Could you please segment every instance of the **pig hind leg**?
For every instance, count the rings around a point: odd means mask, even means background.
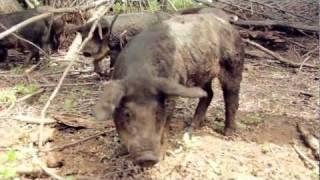
[[[200,127],[203,122],[204,121],[206,112],[211,101],[213,97],[212,82],[212,80],[210,80],[210,81],[206,83],[203,87],[203,88],[207,93],[207,97],[200,98],[200,100],[196,109],[194,117],[191,123],[191,128],[196,128]]]
[[[242,74],[243,64],[241,60],[240,63],[228,61],[223,61],[227,63],[223,64],[221,64],[221,70],[219,76],[220,83],[222,87],[225,106],[225,126],[224,131],[225,135],[231,135],[236,129],[236,124],[235,120],[236,112],[238,108],[239,104],[239,100],[240,84],[242,78]]]

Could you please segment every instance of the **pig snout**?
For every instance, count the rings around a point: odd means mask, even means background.
[[[134,163],[140,166],[145,167],[149,167],[154,165],[159,162],[159,156],[155,153],[152,151],[146,151],[139,153],[134,159]]]

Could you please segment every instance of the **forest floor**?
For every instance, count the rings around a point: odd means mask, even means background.
[[[81,127],[73,121],[78,118],[95,122],[91,110],[100,92],[104,82],[92,73],[92,64],[76,65],[65,80],[65,84],[51,104],[48,110],[48,116],[58,120],[45,126],[44,135],[46,141],[45,149],[61,146],[106,131],[104,135],[64,148],[40,153],[38,158],[33,153],[38,142],[39,122],[39,115],[58,81],[66,64],[47,67],[34,72],[28,80],[20,73],[24,71],[19,65],[18,56],[12,55],[18,65],[10,70],[0,70],[0,174],[4,177],[19,177],[23,179],[48,179],[37,165],[39,159],[50,167],[50,170],[62,176],[74,179],[212,179],[319,179],[319,167],[310,150],[304,145],[296,128],[297,123],[301,124],[319,139],[320,122],[319,117],[319,75],[317,70],[303,67],[293,69],[279,63],[266,55],[259,57],[247,57],[241,87],[240,105],[237,117],[239,132],[231,137],[226,137],[221,134],[224,124],[224,110],[222,94],[217,80],[213,83],[215,96],[207,113],[207,121],[201,129],[196,130],[191,139],[184,137],[184,129],[187,123],[192,117],[197,100],[185,99],[179,99],[175,110],[174,118],[170,126],[168,146],[165,151],[164,159],[153,168],[142,169],[133,165],[127,156],[119,156],[120,143],[112,121]],[[296,56],[295,48],[290,48],[286,51],[279,52],[290,60],[297,61],[302,57]],[[294,149],[293,144],[317,166],[313,169],[302,160]],[[11,103],[27,94],[38,91],[40,87],[45,91],[36,96],[21,102]],[[307,63],[318,64],[319,53],[315,53]],[[302,44],[306,41],[302,38],[294,39]],[[315,47],[306,45],[307,52]]]
[[[70,179],[96,180],[94,179],[129,179],[176,180],[207,179],[222,180],[289,179],[314,180],[319,179],[319,163],[305,145],[297,128],[297,124],[301,125],[319,140],[320,136],[319,91],[319,69],[303,67],[292,69],[261,52],[247,47],[246,51],[252,56],[246,56],[240,95],[240,104],[236,119],[239,130],[235,136],[227,137],[222,135],[224,123],[224,107],[221,89],[217,80],[213,83],[215,95],[207,113],[207,118],[203,127],[195,131],[191,138],[185,136],[184,130],[193,115],[197,100],[179,98],[169,129],[168,144],[161,162],[151,168],[143,169],[133,164],[127,156],[119,154],[121,148],[116,130],[112,121],[104,122],[96,122],[92,115],[92,108],[100,94],[105,81],[100,79],[94,74],[92,64],[83,56],[69,73],[61,89],[49,107],[47,113],[47,123],[43,129],[45,145],[41,153],[37,151],[40,118],[40,113],[59,80],[68,62],[59,61],[66,52],[65,48],[60,48],[64,50],[52,56],[53,64],[35,71],[27,78],[23,73],[26,68],[21,68],[25,55],[9,52],[13,68],[9,70],[0,67],[0,179],[52,179],[53,174],[43,173],[43,164],[49,167],[48,171]],[[308,34],[291,37],[284,33],[276,33],[266,30],[265,35],[271,37],[275,36],[286,42],[274,48],[271,49],[290,60],[299,63],[304,62],[319,66],[319,38]],[[272,1],[283,4],[283,9],[314,19],[314,23],[319,24],[319,7],[309,0]],[[284,13],[276,13],[265,8],[268,14],[275,19],[283,19]],[[294,146],[316,166],[313,167],[300,157]],[[32,97],[24,99],[27,95],[35,93]],[[260,2],[273,2],[266,0]],[[289,16],[294,19],[298,17]]]

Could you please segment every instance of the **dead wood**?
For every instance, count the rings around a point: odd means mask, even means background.
[[[254,47],[270,55],[275,58],[280,62],[289,66],[290,67],[296,68],[300,68],[301,66],[301,64],[299,63],[295,63],[291,61],[290,61],[278,54],[264,47],[257,43],[247,39],[244,39],[245,42]],[[317,68],[319,67],[314,65],[308,64],[304,64],[303,66],[311,68]]]
[[[84,118],[83,117],[79,115],[67,114],[53,114],[52,116],[57,122],[67,126],[77,128],[81,128],[94,129],[100,127],[104,127],[102,126],[107,124],[105,123],[100,123],[97,121],[93,121],[92,119],[88,119]]]
[[[292,16],[300,18],[305,20],[309,20],[313,21],[311,20],[313,19],[305,17],[295,13],[281,9],[281,8],[275,6],[271,6],[265,3],[259,2],[260,1],[250,0],[246,0],[246,1],[254,3],[258,5],[259,5],[272,9],[274,9],[282,13],[288,14]]]
[[[81,11],[85,11],[89,9],[97,7],[106,3],[110,1],[100,1],[100,2],[87,6],[76,7],[68,8],[62,8],[58,9],[50,10],[46,13],[41,14],[28,19],[24,21],[13,26],[7,30],[1,33],[0,34],[0,40],[12,33],[32,23],[37,21],[48,17],[53,15],[53,13],[69,13]]]
[[[41,152],[59,151],[63,150],[63,149],[71,147],[80,143],[85,142],[87,141],[95,138],[108,133],[114,130],[114,128],[107,130],[96,134],[74,142],[63,145],[58,147],[54,147],[49,149],[41,150]]]
[[[314,26],[298,24],[293,24],[285,22],[280,21],[268,20],[262,20],[264,21],[256,20],[237,20],[239,21],[231,22],[235,25],[236,25],[244,27],[253,27],[251,26],[260,27],[269,27],[278,28],[282,28],[286,30],[290,29],[301,30],[306,32],[315,33],[319,33],[319,26]]]
[[[52,93],[44,107],[41,112],[41,119],[44,119],[46,115],[46,112],[50,105],[52,100],[53,100],[59,91],[62,85],[65,78],[73,65],[74,61],[77,59],[79,55],[82,50],[92,37],[94,31],[97,26],[99,21],[104,14],[107,13],[114,3],[114,1],[112,1],[110,5],[106,7],[103,11],[99,11],[91,28],[88,35],[84,40],[82,43],[82,38],[80,33],[77,33],[77,35],[69,49],[69,50],[66,56],[65,55],[65,60],[70,60],[69,64],[63,73],[60,79],[58,84]],[[43,144],[42,137],[44,125],[43,123],[40,124],[39,147],[42,147]]]
[[[45,14],[41,14],[28,19],[24,21],[13,26],[7,30],[1,33],[0,34],[0,40],[14,32],[32,23],[37,21],[48,17],[54,14],[50,13],[43,13]]]
[[[306,166],[312,169],[316,168],[318,166],[304,154],[302,153],[300,149],[295,145],[297,144],[294,144],[292,145],[294,150],[295,150],[299,157],[304,163]]]
[[[306,129],[300,124],[298,122],[297,127],[297,128],[300,133],[303,140],[308,147],[311,148],[312,151],[316,159],[320,160],[319,150],[320,151],[319,145],[319,141]]]

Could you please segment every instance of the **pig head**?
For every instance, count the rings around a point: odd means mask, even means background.
[[[149,78],[132,81],[122,80],[112,80],[105,88],[98,102],[93,109],[97,120],[106,120],[113,117],[120,138],[130,154],[134,161],[136,163],[143,166],[151,166],[159,161],[160,153],[160,147],[166,122],[166,109],[165,102],[168,97],[173,96],[177,96],[193,98],[199,98],[204,97],[208,94],[200,88],[196,87],[187,87],[166,78],[156,78]]]

